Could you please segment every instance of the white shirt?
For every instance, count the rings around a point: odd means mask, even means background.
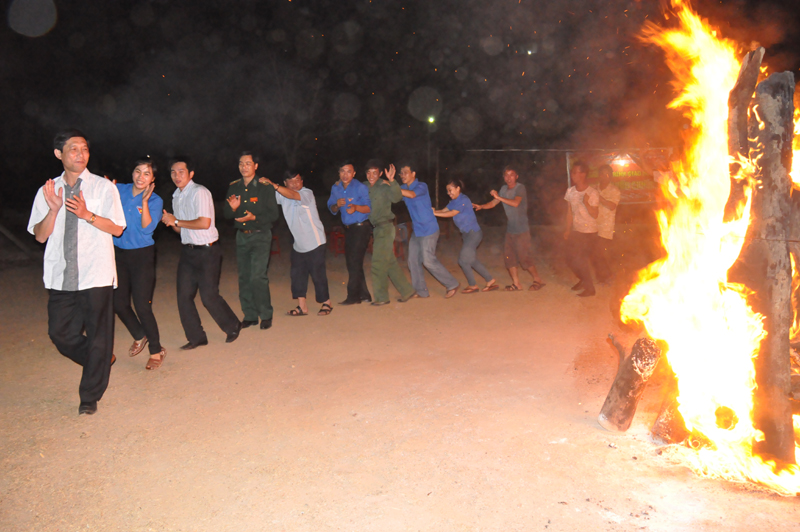
[[[182,244],[206,245],[217,241],[219,236],[215,224],[215,213],[212,195],[207,188],[196,183],[192,179],[183,189],[177,188],[173,195],[173,213],[179,223]],[[198,230],[181,227],[180,221],[187,220],[195,220],[201,217],[210,218],[210,225],[208,229]]]
[[[570,205],[572,212],[573,219],[572,230],[583,233],[597,233],[598,229],[597,224],[597,220],[591,216],[583,202],[584,195],[589,195],[588,203],[592,206],[599,206],[599,195],[595,188],[587,187],[584,191],[580,192],[574,186],[569,188],[565,195],[565,199]]]
[[[77,240],[78,260],[79,290],[109,286],[116,287],[117,282],[113,240],[112,235],[98,229],[87,221],[79,219]],[[80,190],[85,200],[87,210],[99,217],[108,218],[118,226],[126,227],[125,217],[117,187],[111,181],[91,173],[86,169],[80,174],[81,184]],[[62,290],[66,263],[64,252],[64,237],[67,208],[63,203],[56,216],[53,231],[47,241],[44,258],[44,284],[47,289]],[[28,232],[34,235],[34,227],[45,218],[50,210],[45,199],[42,186],[38,191],[34,201],[28,225]],[[55,194],[64,189],[65,182],[63,172],[55,181]]]
[[[603,238],[611,240],[614,234],[616,209],[612,210],[607,208],[602,204],[599,205],[599,214],[597,219],[598,235]],[[600,196],[604,199],[618,205],[621,198],[621,192],[613,183],[609,183],[606,188],[599,191]]]
[[[302,199],[296,200],[287,198],[276,191],[276,201],[282,208],[288,226],[294,238],[293,249],[299,253],[306,253],[313,250],[326,243],[324,228],[320,220],[313,192],[303,186],[298,192]]]

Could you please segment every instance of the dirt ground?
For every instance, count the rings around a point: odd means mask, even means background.
[[[154,306],[168,355],[161,370],[145,371],[146,355],[125,357],[131,338],[118,321],[111,382],[95,416],[77,416],[80,368],[57,353],[46,334],[46,293],[41,282],[41,263],[19,262],[0,269],[0,427],[0,530],[5,531],[431,531],[616,530],[620,531],[799,530],[798,502],[749,486],[699,478],[648,439],[648,431],[660,404],[658,381],[650,386],[629,433],[616,434],[603,431],[595,420],[616,371],[616,355],[603,339],[612,331],[628,346],[636,337],[618,328],[613,316],[616,287],[600,287],[597,298],[580,299],[569,288],[574,281],[553,252],[541,262],[546,287],[538,292],[460,294],[445,301],[443,288],[429,277],[432,298],[382,306],[336,306],[330,316],[287,317],[284,312],[293,307],[288,278],[290,244],[284,234],[281,254],[273,257],[270,275],[276,313],[272,330],[246,329],[235,343],[224,344],[224,335],[200,307],[211,345],[187,353],[177,350],[185,341],[175,305],[175,276],[179,247],[175,238],[161,237],[158,243],[158,283]],[[225,234],[221,292],[240,316],[232,236]],[[490,230],[479,253],[503,285],[509,282],[502,265],[500,230]],[[343,256],[327,258],[333,302],[344,300],[346,275]],[[462,282],[456,262],[459,238],[441,241],[439,257]]]

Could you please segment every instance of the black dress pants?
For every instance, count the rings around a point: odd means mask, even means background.
[[[240,322],[235,314],[219,293],[219,283],[222,259],[220,247],[216,243],[212,246],[194,246],[184,245],[180,256],[177,277],[177,300],[180,319],[188,341],[196,345],[207,340],[194,300],[199,289],[202,303],[220,328],[227,334],[235,333]]]
[[[80,402],[91,402],[101,399],[108,385],[114,337],[113,286],[106,286],[74,291],[49,290],[48,311],[48,334],[59,352],[81,366],[83,369],[79,390]]]
[[[158,354],[161,350],[160,337],[157,323],[152,310],[152,301],[155,284],[155,246],[148,246],[143,248],[133,249],[124,249],[115,247],[118,287],[114,292],[114,310],[130,333],[134,340],[140,340],[146,335],[149,341],[148,345],[150,354]],[[136,311],[131,307],[131,298]]]
[[[371,226],[367,220],[359,225],[353,224],[345,227],[345,256],[349,279],[347,287],[347,300],[353,302],[365,300],[372,300],[367,287],[364,270],[364,259],[371,234]]]

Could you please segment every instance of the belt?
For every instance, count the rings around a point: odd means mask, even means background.
[[[205,248],[210,247],[215,245],[219,242],[215,241],[210,243],[201,245],[199,244],[184,244],[184,246],[188,246],[187,247],[192,249],[197,248]]]
[[[390,224],[394,221],[391,219],[377,223],[379,224],[373,224],[373,227],[377,228],[378,227],[389,224]]]
[[[242,229],[238,230],[242,233],[246,234],[259,233],[263,231],[259,230],[240,230]]]
[[[355,226],[363,226],[369,224],[369,221],[362,221],[364,222],[360,222],[352,224],[345,224],[344,226],[345,228],[349,228]]]

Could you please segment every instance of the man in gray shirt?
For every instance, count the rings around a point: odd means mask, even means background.
[[[527,213],[527,195],[524,185],[518,183],[519,174],[513,166],[505,166],[503,173],[505,184],[499,191],[492,190],[491,194],[494,199],[484,204],[473,204],[474,210],[489,209],[502,203],[508,220],[504,246],[504,263],[512,279],[512,284],[505,287],[505,291],[514,291],[523,290],[518,274],[518,264],[532,275],[533,283],[529,290],[538,290],[545,286],[534,265],[531,248],[531,239]]]

